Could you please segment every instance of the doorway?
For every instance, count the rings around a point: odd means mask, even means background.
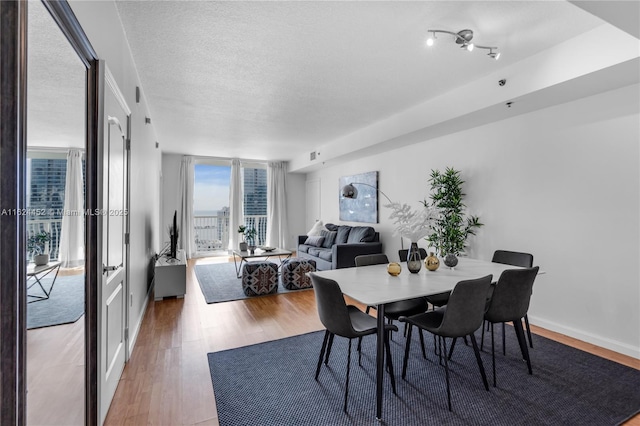
[[[0,171],[3,175],[0,191],[0,204],[9,211],[20,213],[0,217],[2,237],[0,241],[0,268],[1,273],[0,297],[3,313],[0,323],[0,351],[2,355],[0,382],[0,424],[27,424],[29,420],[27,409],[27,397],[27,388],[35,390],[28,397],[38,393],[37,389],[45,384],[27,380],[29,368],[35,368],[28,356],[27,309],[28,292],[27,275],[27,131],[29,116],[27,109],[28,51],[28,9],[44,6],[63,38],[76,54],[76,63],[84,85],[82,90],[84,94],[78,119],[82,124],[82,138],[86,154],[85,209],[99,208],[96,153],[101,115],[99,69],[97,56],[68,4],[64,1],[43,0],[42,4],[33,2],[0,2],[0,76],[1,146]],[[74,380],[79,380],[79,393],[76,397],[75,417],[70,423],[98,424],[97,381],[98,324],[97,317],[98,295],[96,291],[98,278],[102,271],[98,267],[99,259],[95,249],[99,240],[97,219],[89,217],[85,221],[85,259],[84,300],[85,308],[84,323],[76,335],[81,339],[74,356],[78,363],[78,373]],[[50,125],[64,106],[41,115]],[[54,390],[47,391],[50,397],[52,392],[73,393],[72,385],[67,384]],[[65,357],[69,355],[47,351],[48,358]],[[67,75],[57,75],[59,82],[65,82]],[[51,366],[42,376],[55,370],[57,366]],[[35,109],[30,112],[35,118],[39,112]],[[51,409],[50,399],[44,408]],[[48,417],[47,423],[55,421]]]

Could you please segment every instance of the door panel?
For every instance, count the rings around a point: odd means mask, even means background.
[[[127,300],[128,285],[127,280],[127,262],[125,240],[127,229],[127,205],[128,171],[127,167],[128,153],[127,145],[128,135],[128,123],[130,112],[112,76],[106,68],[105,74],[104,108],[105,114],[103,147],[102,145],[103,207],[99,213],[102,218],[102,256],[103,272],[100,298],[101,302],[100,372],[101,382],[100,419],[104,421],[126,361],[127,336],[126,332]]]
[[[123,321],[124,315],[124,310],[123,283],[121,282],[116,288],[106,303],[106,312],[107,334],[105,354],[106,352],[107,377],[109,377],[113,371],[114,367],[118,368],[119,362],[119,356],[124,349],[124,326]]]
[[[125,225],[124,221],[125,217],[124,212],[125,198],[126,195],[124,183],[126,144],[126,136],[123,127],[117,117],[108,116],[109,126],[109,144],[107,148],[108,178],[106,183],[108,198],[107,229],[109,237],[106,243],[108,244],[106,252],[106,264],[111,265],[121,265],[124,261],[124,239]]]

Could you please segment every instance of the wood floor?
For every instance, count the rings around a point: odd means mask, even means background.
[[[312,290],[224,303],[206,305],[193,271],[194,264],[213,263],[227,259],[190,259],[187,270],[187,293],[184,299],[170,299],[157,302],[150,301],[130,362],[126,366],[107,417],[105,425],[137,425],[150,424],[173,425],[217,425],[218,421],[206,354],[210,352],[234,348],[323,329],[318,319]],[[587,351],[640,370],[640,361],[608,350],[533,326],[535,333]],[[38,409],[61,412],[60,416],[50,418],[60,419],[66,411],[64,407],[39,404]],[[30,408],[29,424],[81,424],[82,420],[67,421],[33,422]],[[82,333],[82,324],[64,331],[71,336],[66,340],[73,340],[73,335]],[[640,426],[640,416],[635,416],[627,425]],[[64,373],[61,368],[49,368],[51,375]],[[30,335],[29,348],[34,343]],[[43,335],[49,329],[42,329]],[[78,387],[82,389],[82,381]]]

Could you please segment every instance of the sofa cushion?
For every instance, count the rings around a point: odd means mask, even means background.
[[[330,249],[324,249],[319,251],[318,257],[322,259],[327,261],[331,261],[332,259],[332,250]]]
[[[339,244],[347,243],[351,227],[352,226],[340,225],[337,230],[336,243]]]
[[[329,223],[325,225],[325,228],[330,231],[337,231],[338,229],[338,225],[330,223]]]
[[[307,236],[319,236],[322,229],[326,229],[322,221],[317,221],[313,226],[307,233]]]
[[[335,244],[337,233],[336,231],[322,230],[321,229],[321,234],[324,238],[324,243],[323,241],[322,247],[326,248],[330,248]]]
[[[304,243],[304,244],[309,246],[320,247],[322,246],[325,239],[325,237],[320,235],[321,236],[309,236]]]
[[[306,245],[299,245],[297,251],[299,252],[308,253],[310,246]]]
[[[349,233],[347,243],[372,242],[375,235],[375,231],[373,227],[363,226],[354,226]]]
[[[319,254],[323,249],[315,247],[309,247],[308,251],[307,253],[312,256],[319,257]]]

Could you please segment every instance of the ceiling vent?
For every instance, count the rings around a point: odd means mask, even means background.
[[[316,158],[316,152],[314,151],[310,153],[310,161],[314,161]]]

